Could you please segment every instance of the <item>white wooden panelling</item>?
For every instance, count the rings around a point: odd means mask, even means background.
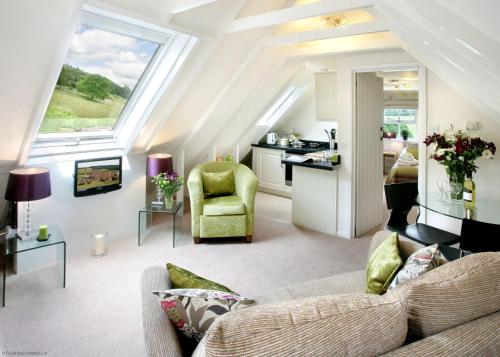
[[[335,93],[337,73],[331,72],[329,73],[314,73],[315,83],[315,98],[316,118],[319,120],[333,120],[335,117]]]
[[[292,222],[296,225],[329,234],[336,235],[337,207],[337,170],[333,171],[315,169],[297,166],[293,166],[292,216]]]
[[[383,149],[381,137],[381,130],[383,119],[384,98],[383,87],[383,80],[374,73],[357,73],[356,78],[356,183],[356,203],[355,234],[358,236],[373,228],[382,222],[383,214]]]

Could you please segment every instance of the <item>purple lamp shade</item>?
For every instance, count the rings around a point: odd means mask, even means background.
[[[147,156],[147,160],[146,175],[150,177],[156,176],[161,173],[173,173],[173,164],[172,155],[168,154],[152,154]]]
[[[10,171],[5,195],[5,199],[12,202],[34,201],[48,197],[51,195],[50,175],[49,169],[45,168],[23,168]]]

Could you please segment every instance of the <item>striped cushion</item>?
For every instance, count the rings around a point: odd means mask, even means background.
[[[403,285],[401,289],[394,289],[396,294],[391,293],[388,295],[400,295],[402,302],[408,308],[409,341],[420,339],[484,316],[500,311],[500,253],[481,253],[468,256],[446,264],[431,271],[418,278]]]
[[[268,304],[235,311],[217,319],[208,331],[200,349],[208,356],[333,356],[340,355],[363,356],[373,356],[390,351],[402,345],[406,336],[407,322],[405,309],[398,300],[384,296],[360,294],[348,294],[317,297],[288,301],[277,304]]]
[[[500,335],[498,328],[500,325],[500,312],[466,323],[404,346],[398,349],[383,355],[385,357],[454,356],[498,356],[500,349]]]

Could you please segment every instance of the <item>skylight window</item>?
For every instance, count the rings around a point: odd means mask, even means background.
[[[85,4],[80,23],[77,27],[54,88],[46,98],[47,108],[43,116],[35,142],[31,149],[30,158],[67,154],[76,154],[92,151],[127,150],[132,144],[133,140],[144,126],[153,110],[173,80],[199,39],[195,37]]]
[[[159,47],[157,43],[112,32],[87,25],[80,25],[75,34],[40,128],[40,133],[44,134],[63,133],[112,131],[115,127],[134,90]]]
[[[277,100],[266,112],[258,122],[257,125],[270,127],[274,125],[292,106],[302,95],[306,88],[291,86],[289,86]]]

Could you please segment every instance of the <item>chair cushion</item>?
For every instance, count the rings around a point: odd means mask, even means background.
[[[221,172],[202,172],[202,176],[203,188],[204,192],[207,196],[211,196],[230,195],[235,193],[234,176],[232,170]]]
[[[398,244],[399,244],[397,233],[392,233],[377,247],[369,259],[367,266],[367,285],[366,292],[373,294],[383,294],[388,288],[392,280],[398,271],[403,265],[403,261],[400,256]]]
[[[478,318],[491,314],[500,310],[500,281],[499,277],[500,267],[500,253],[478,253],[448,263],[426,273],[417,279],[390,290],[391,294],[398,294],[403,304],[407,305],[409,326],[409,341],[420,339],[440,332]]]
[[[325,296],[295,300],[246,308],[222,316],[216,320],[206,334],[203,347],[207,356],[374,356],[396,349],[404,343],[407,327],[406,311],[399,301],[381,296],[362,294]]]
[[[243,237],[247,235],[246,224],[246,215],[237,215],[215,216],[208,216],[202,215],[200,218],[200,238],[211,238],[234,237]]]
[[[222,196],[218,197],[208,198],[204,200],[203,211],[203,215],[208,216],[238,215],[246,213],[245,212],[244,204],[240,197],[236,195],[229,196]]]

